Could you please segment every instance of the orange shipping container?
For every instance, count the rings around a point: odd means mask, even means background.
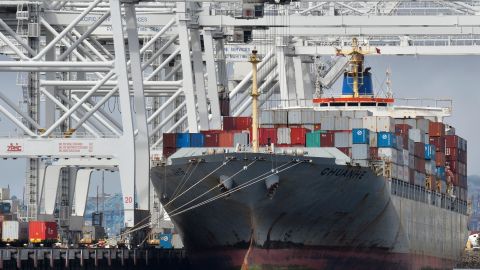
[[[429,122],[429,133],[430,137],[443,137],[445,134],[445,126],[443,123],[439,122]]]
[[[445,155],[445,154],[441,152],[436,152],[435,157],[436,165],[437,167],[441,167],[445,166],[445,160],[446,162]]]
[[[218,146],[221,147],[233,147],[233,140],[234,134],[232,133],[227,132],[223,132],[219,134],[219,139]]]

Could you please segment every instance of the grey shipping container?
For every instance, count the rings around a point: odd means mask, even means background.
[[[413,128],[415,129],[417,128],[416,125],[416,119],[404,119],[404,124],[408,124],[409,125]]]
[[[288,122],[288,111],[284,110],[277,110],[275,111],[274,112],[273,119],[273,123],[276,124],[287,124]]]
[[[415,159],[414,155],[410,154],[409,153],[409,158],[408,167],[411,169],[415,169]]]
[[[334,133],[334,143],[335,147],[351,147],[352,145],[352,136],[350,132],[338,132]]]
[[[327,117],[325,113],[325,111],[314,111],[314,120],[315,124],[317,124],[321,122],[321,118],[323,117]]]
[[[314,118],[314,111],[312,110],[302,110],[301,114],[302,124],[313,124],[315,123]]]
[[[411,139],[409,137],[408,142],[408,150],[410,154],[413,154],[415,150],[415,142]]]
[[[274,124],[273,120],[274,116],[274,112],[272,111],[261,111],[260,115],[260,119],[259,124],[263,125],[270,124]]]
[[[416,119],[416,128],[421,130],[425,133],[428,133],[429,131],[429,122],[431,122],[427,119],[423,119],[419,118],[421,119]]]
[[[413,140],[415,142],[420,142],[425,143],[425,137],[423,132],[419,129],[409,129],[409,133],[408,135],[409,139]]]
[[[249,140],[248,133],[235,133],[234,136],[234,146],[236,146],[238,144],[243,145],[247,145],[249,144]]]
[[[302,124],[302,119],[301,114],[302,116],[301,110],[290,110],[288,113],[288,124]]]
[[[334,130],[335,128],[335,118],[333,117],[322,117],[320,122],[322,131],[323,130]]]
[[[425,186],[425,174],[415,171],[414,175],[414,179],[415,185],[424,186]]]
[[[335,123],[334,130],[349,130],[349,118],[345,117],[335,117]],[[323,127],[322,128],[323,130]]]
[[[370,156],[369,145],[365,144],[356,144],[352,145],[352,159],[356,160],[358,159],[362,160],[360,159],[366,160],[370,158]]]
[[[349,121],[349,128],[350,130],[355,129],[359,128],[357,129],[363,128],[363,119],[361,118],[350,118]]]

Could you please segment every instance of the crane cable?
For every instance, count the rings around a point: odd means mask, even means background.
[[[230,159],[226,161],[220,166],[214,170],[198,181],[193,185],[184,191],[174,198],[164,205],[164,207],[165,207],[169,205],[177,199],[183,195],[197,185],[203,181],[211,175],[223,167],[230,162]]]
[[[226,179],[213,187],[195,198],[187,202],[181,206],[169,212],[172,213],[173,213],[177,211],[185,206],[202,197],[208,193],[219,187],[225,182],[231,179],[240,173],[244,171],[250,166],[256,162],[258,160],[254,160],[249,164],[244,167],[231,176]]]
[[[247,182],[231,190],[216,196],[203,202],[188,208],[168,216],[172,217],[178,215],[206,204],[219,199],[227,196],[233,193],[243,189],[254,184],[267,178],[272,175],[276,174],[278,173],[271,173],[271,174],[254,181],[255,178],[250,180]],[[279,173],[301,164],[303,162],[298,162],[286,168],[279,171],[277,172]]]

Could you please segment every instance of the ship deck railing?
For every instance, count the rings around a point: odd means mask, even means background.
[[[447,111],[451,112],[453,108],[453,100],[446,98],[415,98],[397,97],[393,97],[394,101],[395,101],[394,106],[399,107],[408,107],[431,108],[440,108],[447,109]],[[310,109],[321,108],[324,104],[315,103],[312,97],[308,99],[271,99],[261,100],[262,105],[261,110],[271,110],[294,109]],[[331,106],[327,106],[327,108],[346,108],[357,109],[362,106],[362,104],[357,104],[354,102],[343,102],[344,104],[340,106],[337,104]],[[345,98],[345,96],[340,94],[336,95],[327,95],[321,97],[323,98]],[[363,105],[375,106],[385,106],[385,104],[381,104],[377,102],[378,104],[363,103]],[[378,96],[370,96],[373,98],[385,98]]]
[[[429,204],[466,215],[467,213],[467,201],[461,200],[459,198],[442,193],[426,189],[425,187],[416,185],[401,180],[395,179],[391,179],[391,193],[394,195],[409,199]]]

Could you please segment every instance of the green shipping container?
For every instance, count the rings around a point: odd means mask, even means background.
[[[306,133],[306,147],[320,147],[320,132],[312,132],[310,133]]]

